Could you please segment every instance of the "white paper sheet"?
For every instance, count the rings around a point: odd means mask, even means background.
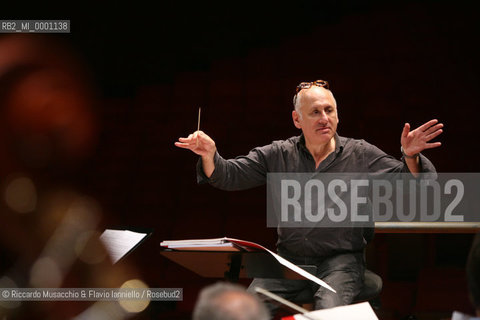
[[[353,320],[379,320],[368,302],[361,303],[327,309],[319,310],[307,313],[308,318],[301,315],[296,315],[293,317],[297,320],[307,320],[311,319],[322,320],[346,320],[344,319]]]
[[[286,267],[306,278],[330,290],[335,293],[337,292],[326,283],[322,280],[294,264],[263,246],[259,245],[259,244],[243,240],[236,239],[230,238],[224,238],[232,242],[240,244],[250,244],[250,246],[260,248],[268,252],[280,263]]]
[[[100,239],[106,248],[111,258],[113,265],[117,262],[133,248],[144,238],[149,234],[143,233],[134,232],[127,230],[118,230],[106,229],[100,237]]]
[[[224,237],[222,238],[202,239],[198,239],[176,240],[172,240],[162,241],[159,245],[163,247],[174,248],[180,248],[183,246],[188,247],[206,245],[204,246],[220,245],[228,242],[228,238]]]
[[[330,290],[336,294],[336,290],[335,290],[330,286],[322,280],[317,277],[314,276],[310,273],[297,266],[289,261],[269,250],[265,248],[265,250],[269,252],[278,262],[299,274],[304,277]]]

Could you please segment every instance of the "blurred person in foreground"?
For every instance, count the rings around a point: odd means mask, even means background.
[[[477,233],[474,238],[471,246],[467,260],[466,267],[466,272],[468,292],[471,303],[475,310],[476,317],[458,311],[454,311],[451,318],[453,320],[476,320],[480,319],[480,233]]]
[[[476,310],[477,317],[480,317],[480,233],[477,233],[472,244],[468,258],[466,270],[467,276],[468,287],[470,295],[471,300]]]
[[[269,317],[267,310],[263,303],[254,295],[248,292],[242,287],[238,285],[220,282],[215,284],[205,287],[200,293],[193,312],[192,320],[267,320]]]
[[[29,36],[0,36],[0,221],[0,288],[118,288],[128,280],[136,277],[136,271],[125,263],[113,266],[99,238],[101,224],[104,216],[96,200],[78,191],[74,178],[79,176],[80,164],[91,152],[95,144],[97,125],[94,109],[96,101],[85,67],[68,48],[54,38],[37,35]],[[90,318],[121,319],[131,317],[136,311],[128,310],[116,302],[26,301],[0,301],[0,318],[5,319],[86,319]]]
[[[434,166],[421,152],[427,149],[438,147],[441,142],[430,142],[441,134],[443,125],[436,120],[430,120],[413,131],[406,122],[400,136],[401,149],[403,156],[399,161],[366,141],[343,137],[337,134],[337,127],[339,120],[336,101],[327,81],[319,80],[312,82],[301,82],[293,99],[294,108],[292,118],[294,126],[302,131],[301,135],[253,149],[247,155],[228,160],[221,157],[212,138],[202,131],[197,131],[175,143],[177,147],[190,150],[200,156],[197,168],[197,180],[201,183],[208,183],[215,187],[226,190],[241,190],[255,187],[266,183],[267,174],[272,172],[295,173],[410,173],[415,176],[422,172],[435,172]],[[336,227],[324,228],[280,227],[276,229],[278,233],[277,250],[281,256],[294,263],[316,265],[317,269],[316,276],[323,280],[335,289],[337,294],[310,282],[282,279],[254,279],[250,286],[249,291],[256,286],[264,288],[293,302],[305,289],[311,291],[315,310],[350,304],[363,288],[365,264],[363,252],[366,245],[373,235],[371,228],[342,228]],[[276,306],[268,304],[273,315]]]

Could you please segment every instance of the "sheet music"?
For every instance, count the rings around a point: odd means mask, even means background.
[[[164,247],[173,248],[177,248],[193,246],[199,246],[203,245],[208,246],[221,245],[228,242],[228,239],[225,237],[221,238],[201,239],[174,240],[169,240],[160,242],[160,246]]]
[[[127,230],[120,230],[106,229],[100,237],[100,239],[106,248],[111,258],[113,265],[117,262],[132,249],[145,238],[148,234],[144,233],[140,233]]]
[[[305,320],[309,319],[326,320],[346,320],[344,319],[353,320],[378,320],[378,318],[368,302],[361,303],[350,305],[320,310],[315,311],[307,313],[308,318],[299,314],[294,316],[294,320]]]
[[[330,290],[336,294],[336,290],[335,290],[330,286],[322,280],[294,264],[275,253],[265,248],[265,250],[269,252],[277,261],[283,265],[299,274],[304,277]]]
[[[226,243],[233,243],[238,245],[246,249],[250,248],[264,250],[271,254],[279,263],[304,277],[305,278],[314,282],[336,293],[334,289],[322,280],[299,267],[275,253],[264,247],[256,243],[248,241],[233,238],[223,237],[224,238],[202,239],[178,240],[161,241],[160,246],[175,249],[179,249],[189,247],[190,250],[194,244],[193,248],[201,248],[201,246],[208,247],[214,245],[212,244],[219,245]]]
[[[223,244],[199,245],[194,245],[196,244],[188,245],[168,245],[168,248],[171,249],[183,251],[221,251],[232,252],[236,251],[238,252],[242,250],[232,243],[221,243]]]

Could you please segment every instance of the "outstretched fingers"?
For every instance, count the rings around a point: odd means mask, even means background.
[[[175,146],[182,148],[191,149],[197,145],[197,132],[191,134],[187,137],[186,138],[182,137],[179,138],[177,142],[173,143],[175,144]]]
[[[427,130],[439,122],[438,121],[437,119],[432,119],[434,120],[431,120],[420,126],[418,129],[423,132],[427,131]]]
[[[441,123],[439,123],[430,127],[424,131],[426,134],[430,134],[434,132],[443,128],[443,124]]]
[[[174,145],[181,148],[187,149],[191,149],[191,144],[179,142],[175,142]]]
[[[429,149],[439,147],[441,146],[441,142],[436,142],[432,143],[428,143],[425,145],[425,149]]]
[[[430,141],[438,136],[442,133],[443,133],[443,124],[437,122],[439,121],[435,119],[430,121],[419,127],[420,130],[424,136],[425,141]],[[436,144],[433,146],[431,146],[431,148],[441,146]]]
[[[412,154],[422,152],[422,150],[427,149],[435,148],[441,146],[441,142],[429,142],[436,138],[443,133],[443,127],[445,126],[436,119],[433,119],[416,128],[415,130],[410,131],[410,125],[407,123],[405,123],[402,133],[401,143],[403,148],[407,154]]]
[[[442,129],[437,129],[437,130],[432,132],[432,133],[426,135],[426,141],[429,141],[435,138],[440,135],[443,131]]]

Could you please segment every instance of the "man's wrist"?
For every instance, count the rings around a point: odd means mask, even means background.
[[[205,155],[200,156],[202,157],[202,161],[206,162],[210,162],[210,160],[213,164],[215,158],[216,150],[215,148],[215,151],[213,153],[209,153]]]
[[[406,154],[403,148],[403,146],[401,146],[400,150],[402,154],[405,158],[415,159],[419,157],[419,153],[418,153],[411,155]]]

